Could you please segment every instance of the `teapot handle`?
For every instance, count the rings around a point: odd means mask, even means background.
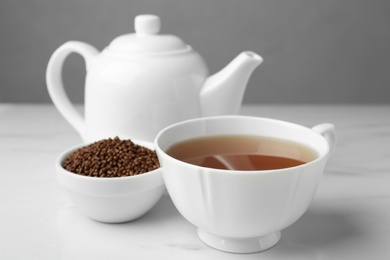
[[[312,130],[318,133],[324,137],[327,141],[329,145],[329,151],[328,156],[330,156],[334,151],[336,147],[337,140],[337,136],[335,130],[335,126],[332,124],[328,123],[325,123],[317,125],[313,127],[312,126]]]
[[[81,114],[77,111],[67,95],[65,91],[62,79],[62,70],[63,64],[68,55],[74,52],[80,54],[84,58],[86,66],[86,70],[88,70],[94,57],[99,53],[95,47],[83,42],[73,41],[69,41],[60,46],[52,55],[49,61],[46,73],[46,81],[49,94],[54,104],[62,115],[78,132],[85,141],[85,121]]]

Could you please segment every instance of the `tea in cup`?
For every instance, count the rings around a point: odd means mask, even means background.
[[[336,144],[336,136],[333,124],[322,124],[309,128],[288,122],[266,118],[242,116],[218,116],[184,121],[170,126],[160,131],[155,140],[155,147],[161,166],[165,184],[174,204],[183,217],[198,227],[198,235],[203,242],[212,247],[226,252],[243,253],[251,253],[265,250],[273,246],[280,240],[281,230],[289,226],[301,217],[307,209],[315,193],[327,161]]]

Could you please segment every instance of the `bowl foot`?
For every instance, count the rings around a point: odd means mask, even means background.
[[[235,238],[216,235],[205,231],[198,228],[198,236],[203,242],[209,246],[222,251],[233,253],[253,253],[263,251],[272,247],[277,244],[280,239],[281,235],[280,231],[275,232],[268,235],[259,237],[243,238]]]

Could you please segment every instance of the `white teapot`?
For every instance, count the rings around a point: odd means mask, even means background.
[[[66,43],[59,47],[52,55],[48,64],[46,75],[47,86],[51,99],[59,111],[78,132],[86,143],[106,138],[117,136],[124,138],[152,141],[161,129],[173,123],[188,119],[200,117],[238,113],[249,77],[257,66],[264,60],[258,55],[249,51],[241,53],[222,70],[214,75],[208,77],[208,70],[205,62],[200,55],[176,36],[158,34],[160,30],[160,20],[158,16],[152,15],[140,15],[135,18],[135,33],[123,35],[116,38],[101,52],[87,43],[72,41]],[[71,103],[65,92],[61,76],[63,62],[71,52],[79,53],[85,60],[87,70],[85,92],[85,118],[80,114]]]

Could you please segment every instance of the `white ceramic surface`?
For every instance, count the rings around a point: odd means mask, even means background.
[[[62,163],[66,157],[84,145],[79,145],[67,150],[59,156],[55,162],[56,166],[57,180],[66,191],[71,201],[76,205],[80,212],[90,218],[101,222],[110,223],[121,223],[137,219],[147,213],[160,199],[165,189],[164,183],[161,174],[161,168],[142,174],[134,176],[111,178],[98,178],[78,175],[68,171],[62,167]],[[133,141],[133,142],[154,150],[153,144],[145,142]]]
[[[181,122],[168,127],[161,131],[156,138],[155,145],[162,168],[164,180],[168,191],[175,205],[181,214],[190,222],[199,228],[198,233],[203,242],[222,251],[238,253],[251,253],[265,250],[275,245],[280,240],[280,231],[294,223],[307,209],[315,193],[328,158],[336,143],[336,137],[333,124],[320,124],[311,129],[291,123],[265,118],[237,116],[224,116],[203,118]],[[174,144],[181,141],[199,137],[225,135],[229,134],[254,135],[278,138],[297,142],[312,148],[318,155],[317,159],[299,166],[275,170],[259,171],[246,171],[224,170],[201,167],[180,161],[166,154],[165,151]]]
[[[232,114],[238,114],[249,77],[257,66],[262,63],[262,58],[253,52],[247,51],[240,54],[222,70],[212,76],[208,76],[208,69],[202,57],[188,45],[176,36],[159,34],[160,28],[160,20],[158,16],[150,15],[140,15],[135,18],[135,33],[120,36],[115,39],[100,53],[96,48],[86,43],[75,41],[68,42],[59,47],[52,55],[48,64],[46,75],[47,86],[52,101],[60,112],[78,132],[85,142],[89,142],[116,136],[141,140],[153,141],[159,130],[173,123],[187,119],[213,115]],[[85,60],[87,70],[85,92],[85,120],[75,109],[66,95],[61,76],[63,64],[68,55],[74,52],[80,54]]]

